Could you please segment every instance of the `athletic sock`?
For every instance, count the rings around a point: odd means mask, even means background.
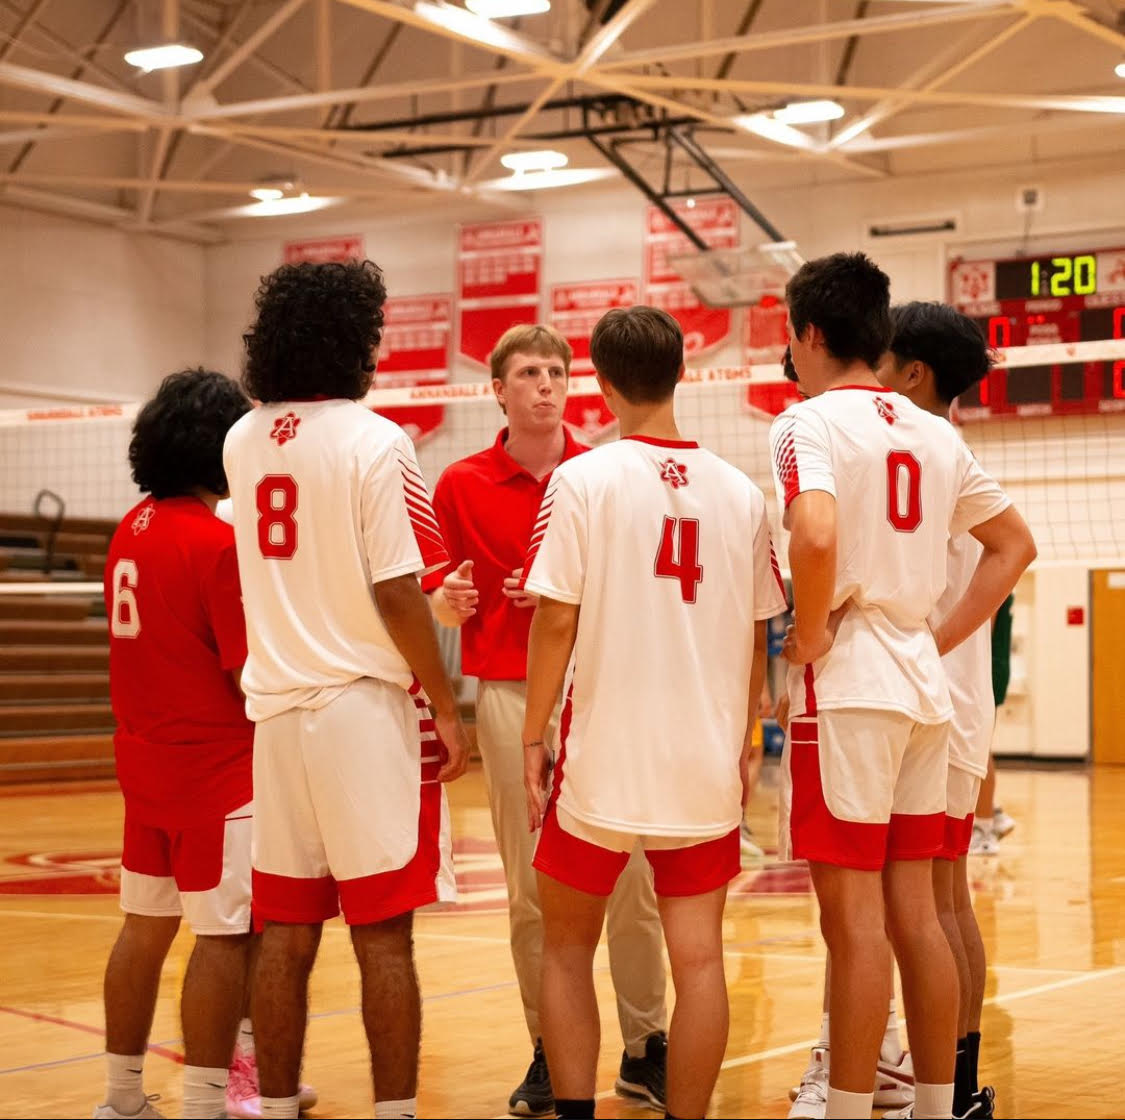
[[[851,1093],[836,1089],[829,1086],[827,1098],[826,1117],[830,1120],[849,1120],[856,1117],[870,1117],[873,1107],[873,1093]]]
[[[225,1101],[229,1072],[227,1068],[210,1068],[184,1065],[183,1106],[182,1113],[184,1120],[215,1120],[225,1114]]]
[[[557,1120],[593,1120],[595,1105],[594,1098],[584,1099],[565,1099],[555,1098],[555,1111]]]
[[[417,1097],[408,1099],[376,1102],[374,1115],[377,1120],[414,1120],[417,1113]]]
[[[240,1025],[236,1045],[239,1050],[244,1056],[253,1057],[255,1054],[254,1034],[251,1020],[248,1018],[242,1018]]]
[[[295,1120],[299,1114],[299,1097],[295,1095],[287,1098],[279,1098],[261,1097],[261,1115],[264,1120]]]
[[[880,1057],[896,1063],[902,1058],[903,1050],[899,1036],[896,1004],[893,996],[889,1002],[888,1016],[883,1039],[880,1050]]]
[[[916,1082],[915,1089],[915,1099],[913,1116],[918,1120],[949,1120],[953,1114],[952,1110],[954,1087],[952,1083],[939,1085]]]
[[[966,1038],[957,1039],[956,1052],[953,1109],[954,1116],[961,1116],[967,1111],[972,1102],[972,1093],[969,1064],[969,1057]]]
[[[143,1087],[143,1070],[145,1055],[122,1055],[106,1052],[106,1103],[116,1111],[126,1115],[137,1113],[145,1106],[146,1099]]]
[[[978,1075],[978,1070],[981,1036],[980,1031],[969,1031],[966,1037],[969,1067],[971,1091],[975,1094],[979,1092]]]
[[[821,1048],[829,1048],[830,1044],[830,1030],[829,1013],[824,1011],[822,1018],[819,1041],[817,1045]]]

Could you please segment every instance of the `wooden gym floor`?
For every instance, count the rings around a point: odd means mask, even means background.
[[[1002,769],[999,783],[1002,802],[1019,823],[997,858],[972,860],[977,906],[991,965],[983,1026],[982,1076],[998,1090],[998,1115],[1028,1117],[1105,1117],[1122,1115],[1117,1019],[1125,994],[1125,769]],[[67,1117],[89,1115],[103,1091],[101,975],[119,920],[115,896],[121,805],[113,783],[0,789],[0,1116]],[[420,914],[415,928],[425,1007],[420,1116],[503,1116],[508,1095],[521,1078],[530,1056],[508,948],[504,892],[479,769],[451,788],[463,901],[445,912]],[[807,875],[801,867],[767,861],[748,868],[734,886],[725,921],[733,1029],[710,1115],[784,1117],[788,1109],[787,1089],[798,1080],[819,1026],[823,952]],[[357,978],[344,926],[329,924],[314,978],[305,1070],[322,1098],[312,1116],[371,1116],[367,1060],[357,1008]],[[166,1114],[179,1114],[181,1054],[177,996],[192,939],[183,931],[168,961],[146,1069],[146,1088],[161,1095]],[[597,965],[603,1024],[600,1114],[608,1116],[653,1116],[628,1107],[611,1094],[620,1045],[603,947]],[[768,765],[751,814],[756,833],[769,845],[775,837],[776,768]]]

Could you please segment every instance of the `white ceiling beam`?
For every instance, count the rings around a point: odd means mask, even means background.
[[[31,7],[20,14],[19,20],[10,33],[6,33],[6,40],[0,44],[0,62],[4,61],[12,51],[21,46],[21,41],[26,30],[33,24],[50,0],[35,0]]]
[[[953,4],[927,11],[899,13],[782,29],[714,40],[648,49],[624,54],[605,64],[601,69],[608,70],[669,63],[732,53],[738,54],[754,51],[769,50],[847,38],[857,35],[892,33],[968,20],[976,20],[1009,14],[1016,8],[1015,0],[983,0],[973,3]]]
[[[315,31],[316,69],[316,79],[317,89],[321,91],[330,89],[332,85],[332,58],[333,36],[332,22],[333,0],[317,0]]]
[[[119,123],[107,124],[95,127],[85,127],[49,126],[12,130],[0,131],[0,146],[32,142],[38,144],[53,141],[71,140],[96,134],[129,131],[146,131],[146,125],[123,120]]]
[[[35,93],[88,103],[113,111],[144,117],[156,121],[168,116],[167,110],[158,102],[129,93],[111,90],[82,81],[73,80],[39,70],[4,62],[0,66],[0,84],[24,89]]]
[[[199,120],[216,120],[250,115],[288,112],[349,102],[365,102],[403,98],[485,87],[491,84],[509,84],[537,79],[538,74],[525,72],[506,73],[489,70],[470,74],[460,78],[416,79],[370,87],[361,87],[283,96],[218,106],[202,104],[184,108],[184,114]]]
[[[147,122],[115,115],[109,116],[90,114],[77,114],[49,113],[41,111],[0,110],[0,123],[58,125],[97,130],[102,128],[125,129],[142,131],[149,127]]]
[[[113,175],[56,174],[29,172],[21,172],[14,175],[0,174],[0,184],[15,186],[64,187],[141,191],[152,187],[158,181],[151,178]],[[238,180],[207,181],[174,179],[159,180],[160,190],[178,194],[226,195],[247,196],[252,189],[261,184],[256,180]],[[317,182],[307,185],[310,194],[327,197],[381,198],[387,193],[387,186],[361,186]],[[121,217],[133,217],[128,210],[120,210]],[[411,189],[405,183],[402,190]]]
[[[218,59],[226,47],[236,50],[242,46],[242,42],[235,35],[235,29],[240,25],[244,12],[248,11],[254,0],[243,0],[243,7],[239,9],[222,30],[186,9],[182,12],[184,20],[193,24],[215,39],[215,45],[208,49]],[[254,53],[247,60],[247,64],[253,67],[266,76],[278,81],[291,92],[298,93],[309,92],[309,87],[292,75],[258,53]]]
[[[159,129],[152,157],[149,185],[141,193],[136,210],[136,222],[142,229],[149,224],[157,193],[159,180],[164,177],[173,147],[173,138],[177,129],[170,124]],[[180,0],[161,0],[161,33],[164,42],[174,42],[179,39]],[[167,68],[161,73],[164,105],[170,115],[178,110],[180,74],[178,68]]]
[[[931,77],[920,73],[903,83],[903,89],[937,90],[982,60],[1039,19],[1038,15],[1026,14],[967,54],[961,52],[957,62]],[[877,124],[890,118],[909,104],[900,98],[891,97],[877,103],[863,117],[846,126],[830,140],[828,147],[832,149],[844,148],[857,137],[866,133]]]
[[[1030,12],[1035,12],[1064,22],[1114,47],[1120,51],[1125,51],[1125,34],[1095,18],[1084,6],[1064,0],[1020,0],[1021,6]]]
[[[131,86],[116,74],[102,66],[92,59],[86,57],[81,50],[40,23],[35,23],[31,30],[41,39],[57,51],[113,87],[123,90],[131,90]],[[23,9],[9,0],[0,0],[0,8],[18,16],[23,15]]]
[[[268,39],[304,5],[308,0],[287,0],[284,4],[271,15],[249,36],[218,66],[209,74],[194,85],[185,98],[185,103],[204,99],[234,71],[257,52],[258,47]]]
[[[405,131],[388,129],[366,130],[359,128],[321,128],[313,126],[275,126],[251,124],[238,121],[234,126],[222,125],[205,125],[206,134],[213,135],[229,132],[269,139],[297,139],[335,144],[348,143],[368,147],[382,146],[407,148],[447,145],[487,148],[495,142],[493,138],[456,133]],[[544,142],[531,139],[512,138],[510,146],[528,148],[541,148]],[[197,131],[194,125],[190,131]]]
[[[910,104],[963,105],[987,107],[1109,114],[1125,113],[1125,96],[1025,94],[1020,93],[1004,94],[911,90],[893,88],[794,82],[698,78],[689,76],[628,75],[628,84],[639,91],[680,90],[695,90],[719,93],[746,93],[875,101],[896,97]],[[600,84],[611,75],[594,73],[587,77]]]
[[[463,8],[437,0],[423,0],[411,6],[404,6],[389,0],[340,0],[345,3],[373,14],[448,38],[461,41],[479,49],[484,49],[529,66],[555,71],[565,66],[567,60],[554,54],[536,42],[492,21],[477,17]]]
[[[627,0],[626,4],[589,39],[566,69],[555,74],[528,107],[476,161],[465,177],[465,183],[470,184],[478,180],[495,159],[508,145],[537,115],[558,89],[568,81],[576,79],[591,70],[628,28],[655,4],[656,0]]]

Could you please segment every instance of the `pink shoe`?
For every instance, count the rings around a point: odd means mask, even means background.
[[[236,1046],[229,1076],[226,1099],[226,1115],[239,1120],[260,1120],[262,1113],[256,1055],[244,1053]],[[319,1099],[316,1088],[305,1084],[299,1084],[298,1105],[302,1111],[315,1106]]]

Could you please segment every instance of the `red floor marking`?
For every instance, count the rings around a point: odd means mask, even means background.
[[[65,1027],[104,1038],[105,1033],[102,1029],[74,1021],[30,1011],[0,1005],[0,1012],[23,1018]],[[158,1045],[149,1044],[148,1051],[182,1065],[185,1057],[177,1052]]]

